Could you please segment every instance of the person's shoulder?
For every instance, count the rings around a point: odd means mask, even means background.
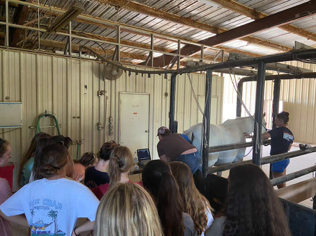
[[[6,190],[10,190],[10,187],[8,181],[4,178],[0,178],[0,189],[1,191]]]

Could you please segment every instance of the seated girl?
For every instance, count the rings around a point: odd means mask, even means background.
[[[23,225],[29,225],[32,235],[38,234],[55,235],[77,235],[85,231],[89,231],[93,229],[97,209],[99,202],[96,197],[92,194],[90,190],[83,185],[72,180],[66,179],[67,167],[70,160],[69,152],[62,143],[55,143],[44,147],[40,156],[41,164],[37,169],[38,172],[34,173],[39,179],[27,184],[17,192],[0,206],[0,214],[8,220]],[[74,227],[78,218],[87,218],[90,220],[77,228]]]
[[[180,195],[182,198],[184,205],[184,212],[190,215],[193,220],[195,227],[199,235],[204,236],[204,232],[208,229],[214,220],[211,210],[211,207],[208,201],[197,189],[195,185],[192,173],[190,169],[187,165],[182,162],[171,162],[170,165],[172,173],[175,178],[177,182],[179,187]]]
[[[265,174],[258,166],[251,164],[244,164],[231,168],[228,180],[228,189],[225,206],[218,219],[217,217],[206,233],[207,236],[219,236],[223,235],[232,236],[253,236],[251,235],[264,236],[268,235],[275,236],[286,236],[291,235],[284,212],[283,208],[280,201],[277,197],[269,180]]]
[[[170,166],[165,162],[160,160],[155,160],[147,163],[143,170],[142,177],[142,181],[143,185],[153,198],[156,205],[165,236],[173,236],[175,235],[180,236],[184,235],[186,236],[197,235],[194,224],[192,218],[188,214],[184,212],[182,199],[180,195],[179,188],[174,177],[171,172]]]
[[[9,142],[5,140],[0,138],[0,167],[4,167],[7,165],[8,161],[11,157],[11,148]],[[3,178],[0,178],[0,205],[10,197],[12,193],[9,184],[7,180]],[[0,235],[3,236],[12,236],[12,231],[10,222],[0,215]]]
[[[74,169],[73,173],[72,178],[73,179],[80,182],[81,180],[85,179],[85,173],[86,169],[90,167],[95,165],[98,160],[97,159],[97,158],[93,152],[85,152],[79,160],[74,160]]]
[[[18,175],[18,182],[20,186],[21,187],[22,187],[27,184],[28,184],[30,179],[34,163],[35,152],[37,144],[39,139],[44,138],[48,138],[52,137],[50,135],[43,132],[40,132],[35,135],[32,140],[29,148],[23,158],[20,164],[20,167]]]
[[[110,182],[110,180],[109,176],[107,172],[108,167],[111,154],[113,150],[118,144],[113,141],[111,141],[103,144],[99,152],[98,157],[99,159],[96,165],[90,167],[86,169],[85,175],[85,179],[84,183],[88,188],[93,189],[99,186],[100,185],[105,184]]]
[[[98,208],[94,230],[94,236],[106,236],[110,235],[127,236],[136,236],[140,235],[147,236],[163,236],[163,234],[156,207],[151,197],[143,188],[136,184],[131,183],[117,184],[109,190],[107,194],[102,199]]]
[[[109,188],[110,188],[118,183],[125,183],[130,182],[129,177],[129,173],[131,169],[133,166],[133,157],[131,152],[130,149],[124,146],[119,146],[115,147],[111,154],[110,160],[109,163],[109,169],[110,183],[108,184],[101,185],[91,191],[96,195],[98,199],[100,199],[105,195]]]

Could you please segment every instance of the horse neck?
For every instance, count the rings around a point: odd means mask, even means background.
[[[243,132],[252,133],[254,129],[254,121],[252,117],[242,117],[244,118],[239,118],[233,121],[235,121],[230,126],[230,128],[242,131]]]

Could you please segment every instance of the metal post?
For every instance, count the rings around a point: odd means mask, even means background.
[[[274,80],[274,84],[273,101],[273,111],[272,116],[273,124],[272,124],[274,129],[275,127],[276,129],[276,126],[274,122],[275,122],[275,118],[278,113],[279,109],[280,92],[281,80],[277,78]]]
[[[236,113],[236,117],[241,117],[241,112],[242,108],[241,107],[242,105],[238,95],[237,96],[237,104]],[[242,98],[243,92],[243,85],[244,81],[240,80],[238,83],[238,93],[240,94],[240,98]]]
[[[170,104],[169,121],[169,128],[171,131],[172,132],[174,131],[174,127],[175,113],[175,98],[176,82],[176,78],[177,74],[175,73],[176,74],[172,74],[171,79],[170,96]]]
[[[208,157],[209,153],[209,148],[210,128],[211,108],[211,103],[212,83],[212,72],[211,70],[207,70],[206,77],[206,81],[205,102],[205,107],[204,111],[205,117],[203,117],[203,148],[202,157],[203,161],[202,164],[202,168],[203,176],[206,178],[208,171],[208,165],[209,161]]]
[[[153,55],[154,47],[154,36],[155,35],[151,34],[151,49],[150,53],[151,57],[150,56],[151,63],[151,67],[155,66],[154,65],[154,59]]]
[[[275,118],[278,113],[279,109],[280,91],[281,79],[277,78],[274,81],[274,85],[273,100],[273,104],[272,121],[272,127],[275,128],[276,128],[275,122]],[[270,163],[269,174],[269,179],[273,179],[272,163],[271,165]]]
[[[180,69],[180,62],[181,48],[181,40],[178,40],[178,56],[177,65],[177,69]]]
[[[38,29],[40,29],[40,10],[38,7],[37,12],[37,19],[38,17],[37,21]],[[41,32],[39,30],[38,33],[38,49],[40,49],[41,45],[41,38],[40,40],[41,36]],[[39,4],[39,0],[37,2],[38,6]]]
[[[260,61],[259,60],[258,67],[258,77],[257,81],[256,100],[255,115],[254,134],[253,155],[252,162],[257,165],[260,165],[261,161],[260,159],[261,157],[261,145],[262,137],[261,139],[262,127],[262,122],[263,106],[265,78],[265,72],[266,66],[264,62]]]
[[[116,56],[118,57],[116,58],[119,63],[120,59],[120,25],[118,25],[117,28],[117,41],[118,45],[116,46],[117,54]]]
[[[73,55],[72,54],[72,24],[70,20],[69,24],[68,29],[69,27],[69,56]]]
[[[201,49],[201,57],[200,61],[203,62],[204,60],[204,47],[202,44]]]
[[[6,38],[5,42],[6,40],[5,45],[7,47],[9,47],[9,4],[8,0],[6,0],[5,3],[6,20]]]

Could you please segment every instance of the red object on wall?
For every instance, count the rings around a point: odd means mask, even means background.
[[[0,176],[1,178],[5,178],[9,183],[9,185],[11,189],[12,192],[13,179],[13,175],[14,165],[13,163],[8,163],[8,165],[4,167],[0,167]]]

